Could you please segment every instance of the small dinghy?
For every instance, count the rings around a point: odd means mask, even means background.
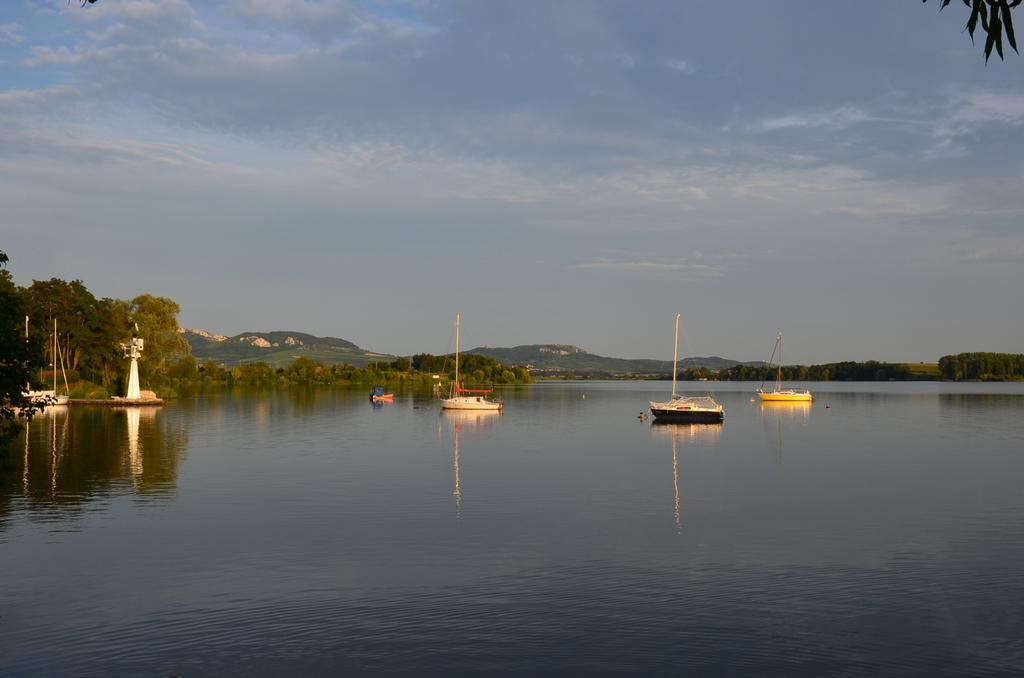
[[[394,401],[394,393],[385,393],[384,387],[378,386],[374,386],[370,393],[370,400],[375,403],[392,402]]]

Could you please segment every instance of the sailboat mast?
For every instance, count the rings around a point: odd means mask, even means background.
[[[62,374],[62,378],[65,385],[66,394],[70,395],[70,391],[66,375],[64,355],[67,349],[62,349],[59,344],[59,340],[57,339],[56,324],[56,319],[55,321],[55,330],[54,334],[55,338],[55,346],[60,362],[60,366]],[[56,365],[54,371],[55,393],[56,391]]]
[[[776,391],[781,390],[781,371],[783,362],[782,351],[782,333],[780,332],[778,337],[779,353],[779,362],[778,366],[777,375]]]
[[[26,349],[28,348],[29,332],[29,317],[27,314],[25,317],[25,337]],[[25,391],[27,392],[31,390],[30,379],[27,379]],[[27,428],[26,433],[27,435]]]
[[[53,342],[52,365],[52,376],[54,393],[56,393],[57,383],[56,377],[57,359],[57,321],[56,316],[54,316],[53,323]]]
[[[675,321],[674,357],[673,360],[673,375],[672,398],[676,398],[677,367],[678,357],[678,346],[679,326],[681,314],[677,314]]]
[[[455,388],[457,393],[459,386],[459,362],[460,340],[460,315],[457,311],[455,324],[456,336],[455,369]]]

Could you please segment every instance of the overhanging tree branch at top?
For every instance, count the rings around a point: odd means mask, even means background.
[[[988,61],[994,47],[1001,60],[1004,58],[1003,43],[1004,32],[1009,46],[1019,54],[1016,42],[1012,19],[1012,10],[1019,6],[1023,0],[962,0],[963,4],[971,10],[965,29],[969,34],[973,43],[975,30],[980,24],[987,37],[984,48],[985,60]],[[940,11],[950,4],[952,0],[940,0]]]

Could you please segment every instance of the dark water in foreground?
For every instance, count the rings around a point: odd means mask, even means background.
[[[505,414],[440,414],[434,401],[409,397],[375,410],[359,392],[226,395],[179,401],[159,411],[73,409],[40,418],[0,463],[0,675],[87,675],[534,674],[1019,676],[1024,672],[1024,387],[1017,385],[819,384],[813,407],[750,403],[752,385],[710,384],[727,410],[725,426],[653,426],[636,418],[650,397],[664,398],[667,385],[648,383],[545,384],[505,393]]]

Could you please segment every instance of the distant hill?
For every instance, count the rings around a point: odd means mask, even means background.
[[[672,361],[645,359],[629,359],[606,357],[592,354],[577,346],[556,344],[535,344],[504,348],[480,347],[467,352],[489,356],[507,365],[526,365],[534,373],[558,375],[670,375],[672,371]],[[713,370],[727,368],[737,365],[738,361],[713,356],[682,358],[682,368],[703,367]]]
[[[387,362],[394,360],[394,356],[366,351],[350,341],[334,337],[319,337],[305,333],[289,331],[247,332],[230,337],[192,328],[182,328],[178,331],[189,343],[193,355],[198,362],[212,360],[223,365],[230,366],[261,361],[273,367],[286,367],[299,357],[306,357],[325,364],[347,363],[361,367],[376,361]]]
[[[361,367],[374,362],[392,362],[396,356],[368,351],[347,340],[334,337],[320,337],[295,331],[246,332],[230,337],[194,328],[183,328],[178,330],[189,343],[194,357],[199,362],[211,360],[228,367],[261,361],[276,368],[289,366],[297,357],[306,357],[325,364],[346,363]],[[663,360],[613,358],[592,354],[577,346],[557,344],[535,344],[504,348],[480,347],[465,352],[491,357],[506,365],[525,365],[536,374],[557,376],[659,376],[671,374],[672,362]],[[740,362],[719,357],[688,357],[681,360],[683,368],[703,367],[714,370],[732,367]]]

